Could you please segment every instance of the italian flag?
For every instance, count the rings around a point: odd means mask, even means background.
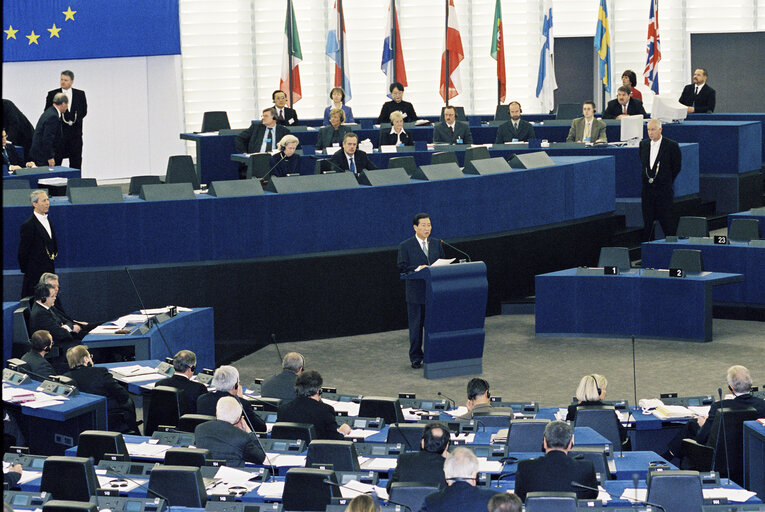
[[[290,89],[292,93],[292,99],[290,104],[293,104],[301,99],[302,93],[298,64],[302,61],[302,54],[298,32],[292,1],[288,0],[284,36],[284,49],[280,82],[280,88],[290,99]],[[290,84],[290,69],[292,69],[292,79]]]

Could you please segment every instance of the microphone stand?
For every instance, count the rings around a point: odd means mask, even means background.
[[[364,494],[369,495],[374,498],[382,500],[388,503],[402,507],[407,509],[411,512],[414,510],[408,505],[390,500],[391,499],[380,498],[374,490],[363,492],[346,485],[337,483],[332,481],[328,479],[324,479],[322,482],[329,485],[342,489],[347,489],[360,494]]]
[[[720,416],[720,421],[721,427],[723,434],[723,441],[725,454],[727,477],[730,482],[730,469],[728,453],[727,439],[725,426],[724,421],[724,416],[723,411],[724,407],[722,401],[723,403],[722,392],[722,388],[718,388],[718,395],[720,399],[720,408],[718,409]],[[706,419],[709,421],[709,418]]]
[[[156,326],[158,332],[168,352],[169,357],[173,358],[174,355],[160,327],[158,322],[151,322],[151,318],[147,313],[147,322],[152,323]],[[125,270],[130,280],[132,286],[138,299],[140,306],[144,312],[147,310],[131,274],[129,270],[128,266],[125,266]]]
[[[442,245],[445,245],[455,250],[465,256],[466,256],[468,262],[471,262],[472,260],[469,255],[465,252],[452,245],[448,243],[442,239],[439,239]]]
[[[259,178],[260,182],[263,184],[267,183],[265,180],[282,161],[286,158],[286,154],[282,152],[281,153],[281,157],[263,176]]]
[[[639,500],[636,498],[625,497],[627,500],[633,503],[643,504],[658,508],[663,511],[666,512],[666,509],[661,505],[643,500]],[[600,494],[600,489],[584,485],[580,483],[575,481],[571,481],[569,485],[573,488],[594,491]],[[609,495],[612,500],[614,498],[604,487],[604,492]]]

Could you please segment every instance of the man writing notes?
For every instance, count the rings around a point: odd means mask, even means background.
[[[617,98],[608,102],[607,106],[603,113],[603,119],[619,119],[625,116],[636,115],[640,115],[647,116],[641,101],[630,96],[632,89],[628,86],[622,85],[617,90]]]
[[[651,119],[647,124],[647,130],[649,138],[640,142],[639,151],[642,173],[642,182],[641,201],[644,227],[643,240],[648,241],[652,235],[654,221],[658,220],[665,235],[673,235],[675,231],[672,217],[673,195],[673,182],[681,170],[681,161],[682,157],[678,143],[662,136],[662,125],[658,119]]]
[[[514,101],[509,104],[508,109],[511,120],[499,126],[494,144],[501,144],[509,142],[526,142],[530,139],[534,139],[535,135],[533,127],[528,121],[521,119],[522,108],[519,102]]]
[[[679,100],[680,103],[687,106],[689,113],[711,113],[715,110],[716,96],[716,91],[706,84],[707,78],[707,71],[703,68],[699,68],[694,71],[692,83],[685,86]]]
[[[472,136],[467,122],[460,121],[456,121],[456,109],[452,106],[446,106],[443,111],[444,121],[435,125],[434,129],[433,144],[473,144]]]
[[[404,241],[399,245],[397,263],[400,273],[406,274],[418,271],[431,264],[440,258],[446,258],[441,242],[430,238],[431,228],[431,219],[427,213],[418,213],[413,220],[414,236]],[[424,355],[422,347],[425,312],[425,283],[421,280],[406,280],[406,296],[410,343],[409,356],[412,369],[422,368]]]
[[[574,119],[566,140],[566,142],[607,143],[606,126],[604,122],[594,117],[595,103],[591,100],[583,103],[582,109],[583,117]]]

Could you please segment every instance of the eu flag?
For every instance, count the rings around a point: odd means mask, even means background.
[[[8,62],[104,58],[180,54],[179,6],[176,0],[6,0],[3,3],[3,61]]]

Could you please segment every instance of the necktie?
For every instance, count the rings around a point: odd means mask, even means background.
[[[357,172],[355,164],[354,159],[352,156],[349,160],[349,168],[352,173],[356,174]]]
[[[695,95],[698,95],[700,87],[698,86],[696,86],[695,91]]]
[[[422,243],[422,248],[426,256],[428,256],[428,251],[427,240],[424,240]]]
[[[585,139],[590,137],[590,121],[586,122],[586,126],[584,134],[584,137]]]
[[[514,129],[517,131],[518,129],[518,122],[513,122]]]
[[[627,105],[623,105],[622,108],[623,106],[623,113],[626,114],[627,112]]]
[[[283,109],[280,109],[279,112],[279,119],[280,121],[284,121]]]
[[[273,129],[268,127],[267,132],[267,138],[266,149],[265,147],[266,152],[270,152],[272,150],[273,134]]]
[[[453,136],[455,132],[454,130],[454,126],[450,126],[450,129]]]

